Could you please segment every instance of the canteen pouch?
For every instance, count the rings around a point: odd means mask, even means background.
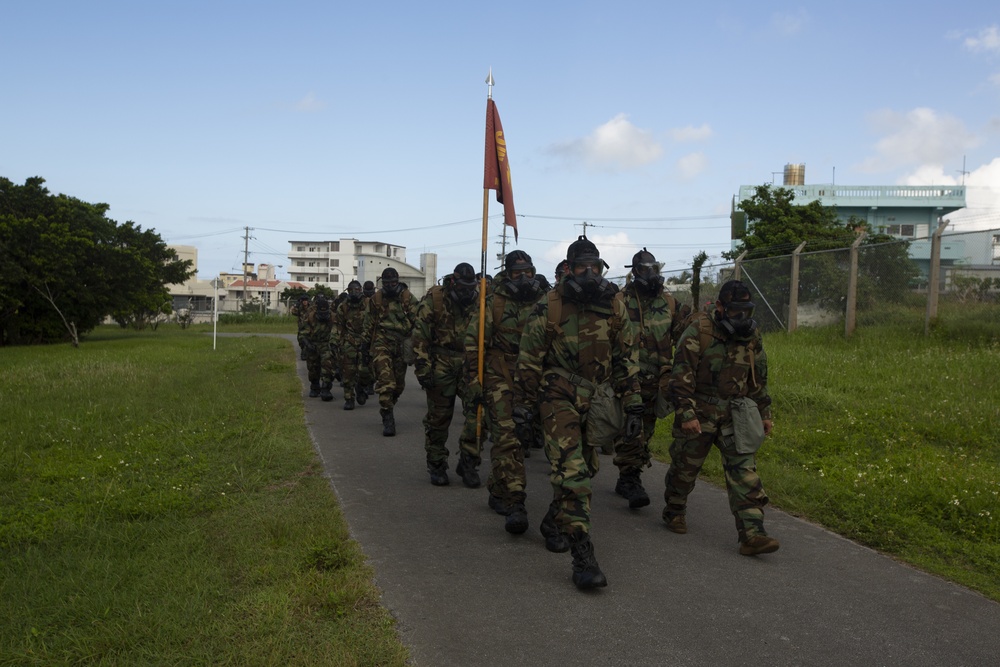
[[[735,444],[735,451],[740,454],[753,454],[757,452],[765,438],[763,423],[756,402],[748,397],[741,397],[730,400],[733,429],[733,437]]]

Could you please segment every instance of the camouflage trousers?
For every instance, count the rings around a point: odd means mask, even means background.
[[[599,467],[598,450],[586,442],[585,424],[590,402],[590,392],[584,387],[571,383],[568,379],[553,373],[544,373],[540,408],[545,444],[545,452],[551,466],[550,479],[553,491],[553,507],[555,511],[555,519],[562,533],[569,535],[589,534],[590,528],[590,506],[592,491],[591,479],[596,475]]]
[[[524,462],[524,448],[514,433],[513,415],[514,397],[510,377],[502,371],[503,364],[512,370],[516,361],[516,355],[489,357],[484,370],[484,398],[492,444],[490,451],[491,470],[486,484],[490,494],[508,501],[524,502],[527,483]]]
[[[456,398],[461,399],[464,422],[459,438],[459,451],[473,466],[478,467],[481,461],[481,445],[476,432],[476,408],[467,399],[468,391],[463,372],[463,358],[457,357],[453,358],[438,356],[432,359],[433,385],[425,390],[427,411],[424,421],[426,459],[428,463],[438,463],[447,461],[449,454],[447,447],[448,432],[455,412]]]
[[[676,419],[673,431],[674,439],[670,448],[671,463],[665,476],[665,491],[666,511],[678,514],[685,514],[687,498],[693,489],[701,469],[713,444],[720,449],[730,507],[740,539],[745,540],[757,534],[766,534],[763,525],[763,507],[767,504],[768,499],[756,470],[754,454],[740,454],[736,452],[732,436],[723,436],[720,432],[721,427],[729,421],[721,422],[705,419],[700,416],[702,433],[692,436],[683,433]]]
[[[307,354],[306,359],[308,378],[311,384],[317,383],[322,384],[328,383],[332,384],[333,380],[334,362],[334,356],[329,344],[321,342],[314,342],[313,346],[307,349]]]
[[[371,353],[373,370],[375,377],[375,390],[379,397],[380,408],[385,410],[392,409],[405,388],[406,364],[403,360],[402,351],[402,341],[378,338],[373,345]]]
[[[615,452],[613,463],[623,473],[637,472],[651,465],[651,454],[649,448],[649,443],[654,433],[657,420],[655,413],[656,400],[659,393],[659,384],[641,384],[641,395],[644,411],[642,417],[642,437],[631,441],[625,441],[622,437],[617,438],[614,446]]]
[[[354,341],[344,341],[340,346],[341,357],[340,366],[341,366],[343,387],[345,400],[355,397],[355,389],[360,384],[361,346]]]

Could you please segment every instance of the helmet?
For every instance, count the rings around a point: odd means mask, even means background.
[[[751,299],[751,293],[745,284],[737,280],[732,280],[727,282],[720,288],[715,317],[721,328],[731,336],[735,336],[739,338],[750,338],[755,332],[758,324],[753,318],[755,306]]]
[[[659,272],[659,267],[653,254],[644,247],[634,255],[631,263],[624,268],[632,268],[633,281],[637,289],[650,295],[658,293],[663,284],[663,279]]]
[[[383,270],[381,276],[382,290],[385,296],[390,298],[399,296],[402,292],[403,288],[400,284],[398,271],[392,267],[388,267]]]
[[[581,261],[596,261],[600,259],[600,253],[595,244],[588,239],[582,234],[578,239],[569,246],[567,250],[567,260],[571,267]]]
[[[321,322],[325,322],[329,321],[331,315],[330,310],[330,303],[326,296],[322,294],[320,294],[315,297],[314,303],[316,319]]]
[[[505,259],[505,275],[508,289],[516,300],[527,301],[537,298],[541,291],[541,286],[530,256],[525,251],[517,250],[508,254]]]
[[[363,292],[361,283],[357,280],[353,280],[348,284],[347,291],[348,298],[353,302],[357,302],[361,300]]]
[[[362,290],[363,295],[367,297],[373,297],[376,291],[374,282],[369,280],[364,283]]]
[[[464,307],[473,304],[478,293],[477,288],[478,284],[475,269],[469,264],[464,262],[457,265],[448,280],[446,286],[446,290],[448,294],[455,302]]]
[[[567,249],[567,259],[570,269],[569,277],[564,281],[568,289],[567,294],[582,302],[589,302],[602,299],[613,292],[609,282],[603,278],[603,269],[606,265],[600,258],[600,254],[597,248],[589,239],[582,235]]]

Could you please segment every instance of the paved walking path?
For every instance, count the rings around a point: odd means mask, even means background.
[[[971,591],[907,567],[816,526],[773,509],[766,514],[768,531],[783,544],[776,554],[750,558],[738,555],[735,530],[724,490],[701,482],[690,499],[687,536],[669,533],[660,519],[665,465],[657,463],[643,475],[654,504],[634,511],[613,491],[618,472],[606,455],[594,483],[592,534],[597,557],[610,582],[607,588],[584,593],[571,584],[571,555],[548,553],[536,528],[551,496],[547,461],[538,449],[527,461],[530,531],[515,537],[503,531],[503,519],[487,508],[487,490],[464,488],[454,471],[460,414],[452,425],[450,487],[432,487],[425,469],[422,426],[424,396],[411,373],[396,412],[398,436],[383,438],[376,400],[349,412],[342,411],[343,391],[336,387],[331,404],[308,398],[304,362],[299,362],[308,425],[352,531],[374,568],[384,604],[396,618],[400,635],[418,666],[474,665],[1000,665],[1000,606]]]

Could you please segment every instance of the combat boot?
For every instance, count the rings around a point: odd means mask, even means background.
[[[395,424],[393,410],[391,409],[380,409],[380,414],[382,418],[383,428],[383,436],[391,437],[396,435],[396,426]]]
[[[509,511],[506,517],[505,525],[505,529],[508,533],[517,535],[522,534],[528,529],[529,525],[528,518],[523,496],[521,493],[515,495],[509,507]]]
[[[307,360],[307,353],[305,348],[300,348],[300,360],[304,360],[303,361]]]
[[[577,534],[572,537],[571,546],[573,561],[573,572],[572,579],[577,588],[583,590],[607,586],[607,579],[597,563],[593,546],[588,534]]]
[[[443,461],[434,463],[428,461],[427,468],[432,484],[436,486],[444,486],[449,485],[450,481],[447,472],[447,463]]]
[[[545,546],[548,551],[555,553],[564,553],[570,549],[569,542],[559,529],[554,519],[556,511],[551,505],[539,528],[540,533],[545,537]]]
[[[750,556],[762,554],[772,553],[779,550],[780,544],[776,539],[764,534],[756,534],[741,542],[739,549],[740,555]]]
[[[359,386],[355,388],[356,401],[358,405],[363,405],[366,403],[368,395],[364,387]]]
[[[620,475],[615,488],[616,493],[628,500],[630,509],[636,509],[650,505],[650,499],[641,482],[641,472],[637,469],[633,469],[626,472],[623,471]]]
[[[332,387],[332,382],[326,382],[321,385],[320,397],[323,402],[328,402],[333,400],[333,396],[331,391]]]
[[[353,410],[355,407],[355,402],[354,398],[348,397],[345,401],[343,408],[345,410]]]
[[[493,511],[502,516],[507,516],[509,512],[509,509],[503,499],[504,498],[499,497],[490,492],[488,500],[488,505]]]
[[[663,521],[667,524],[667,528],[671,531],[678,534],[687,534],[686,518],[684,514],[674,513],[665,508],[662,514]]]
[[[321,396],[320,395],[321,390],[318,382],[311,382],[310,387],[309,397],[313,398]]]
[[[476,468],[471,462],[470,458],[464,452],[459,456],[459,461],[456,467],[456,473],[460,475],[465,486],[469,488],[479,488],[481,485],[481,480]]]

